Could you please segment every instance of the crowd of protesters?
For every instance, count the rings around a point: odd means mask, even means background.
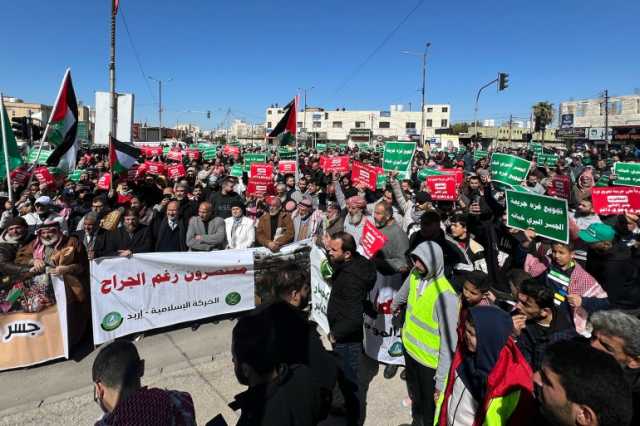
[[[310,297],[308,278],[294,267],[272,278],[274,299],[241,318],[234,328],[232,346],[236,376],[248,389],[231,404],[241,411],[239,425],[314,425],[332,413],[343,415],[349,425],[363,424],[366,416],[366,384],[361,373],[365,318],[379,311],[369,297],[374,288],[393,291],[391,311],[401,325],[407,397],[401,403],[411,408],[412,425],[627,425],[640,423],[640,218],[632,213],[600,217],[594,213],[590,189],[598,182],[615,186],[614,161],[637,161],[633,148],[604,152],[595,148],[560,152],[554,168],[536,164],[534,154],[526,149],[502,150],[534,161],[523,186],[534,193],[551,195],[554,176],[569,177],[570,242],[545,240],[533,231],[507,227],[504,188],[492,181],[488,158],[474,160],[472,147],[463,151],[428,153],[418,148],[406,180],[390,171],[384,188],[372,189],[351,180],[350,173],[322,170],[319,152],[311,148],[299,149],[298,176],[278,173],[278,153],[267,151],[267,162],[275,167],[273,194],[248,193],[248,176],[229,176],[233,164],[242,164],[242,155],[260,148],[244,148],[236,156],[220,151],[212,160],[183,160],[186,175],[170,180],[164,174],[130,173],[113,179],[107,188],[100,181],[109,168],[106,153],[85,152],[78,161],[79,181],[57,175],[53,184],[44,185],[34,180],[14,185],[15,203],[4,197],[0,225],[0,305],[4,314],[15,311],[36,312],[55,302],[48,275],[63,276],[67,292],[71,343],[80,340],[89,325],[89,260],[105,256],[126,256],[148,252],[203,251],[264,247],[275,253],[288,243],[310,239],[326,253],[332,272],[327,314],[331,351],[325,349],[315,327],[304,313]],[[133,345],[118,341],[102,348],[92,369],[96,399],[106,414],[101,424],[194,424],[195,408],[189,394],[141,387],[142,363]],[[434,201],[418,172],[424,168],[459,169],[465,173],[457,201]],[[367,220],[386,237],[386,243],[371,259],[363,255],[361,240]],[[366,164],[381,165],[381,153],[352,149],[341,153]],[[385,378],[394,377],[398,366],[385,365]]]

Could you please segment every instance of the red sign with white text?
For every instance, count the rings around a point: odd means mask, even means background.
[[[154,156],[158,156],[162,155],[163,151],[163,148],[159,146],[157,147],[153,147],[143,146],[140,150],[144,153],[145,157],[149,158]]]
[[[183,152],[178,150],[170,150],[167,154],[167,158],[168,160],[177,161],[182,161],[183,156]]]
[[[320,167],[327,173],[341,173],[349,171],[349,156],[332,156],[334,157],[320,156]]]
[[[156,162],[146,161],[144,164],[146,173],[156,175],[162,175],[165,173],[166,167],[164,163],[160,162]]]
[[[464,171],[460,169],[456,168],[443,168],[439,170],[445,173],[454,175],[456,178],[456,185],[458,186],[462,185],[462,184],[464,180]]]
[[[250,178],[247,184],[247,195],[258,196],[271,195],[275,194],[274,184],[272,182],[266,183],[263,181],[257,180]]]
[[[38,181],[41,185],[53,185],[54,183],[54,178],[49,171],[47,167],[39,167],[34,170],[34,175]]]
[[[571,192],[571,182],[569,176],[559,175],[555,175],[552,180],[551,185],[548,190],[549,195],[554,196],[560,198],[569,199]]]
[[[357,161],[353,161],[352,168],[351,179],[354,185],[362,184],[371,190],[376,190],[376,183],[378,174],[378,170],[376,168]]]
[[[21,167],[11,171],[10,175],[12,184],[16,184],[16,185],[20,186],[24,185],[28,181],[30,174],[25,168]]]
[[[636,214],[640,212],[640,187],[635,187],[618,186],[614,187],[592,187],[592,197],[593,207],[596,214],[609,215],[628,213]]]
[[[185,168],[183,164],[176,164],[172,165],[167,166],[167,174],[169,178],[174,180],[185,176],[186,174]]]
[[[296,164],[295,160],[280,160],[278,164],[279,172],[279,173],[284,174],[291,174],[295,173],[296,169]]]
[[[234,157],[236,160],[239,156],[240,152],[240,148],[236,146],[225,145],[223,149],[223,153],[226,155],[230,155]]]
[[[376,228],[370,220],[364,219],[366,221],[364,225],[361,239],[360,244],[363,250],[363,254],[368,258],[372,257],[384,246],[388,239],[380,230]]]
[[[273,181],[273,166],[269,164],[261,163],[253,163],[250,167],[250,177],[262,181]]]
[[[199,160],[200,158],[200,152],[198,149],[190,148],[187,151],[187,155],[190,161],[191,160]]]
[[[458,197],[456,179],[455,175],[438,175],[434,176],[427,176],[426,183],[432,199],[438,201],[455,201]]]
[[[109,173],[104,173],[99,179],[97,185],[98,189],[105,190],[109,190],[111,186],[111,174]]]

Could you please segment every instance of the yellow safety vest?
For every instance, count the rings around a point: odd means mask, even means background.
[[[420,363],[433,369],[437,368],[440,348],[440,339],[439,324],[434,320],[435,306],[440,295],[446,292],[456,293],[447,279],[443,276],[427,284],[421,295],[418,297],[418,289],[421,279],[419,273],[414,269],[410,275],[410,286],[405,321],[402,333],[402,341],[405,349],[410,356]]]

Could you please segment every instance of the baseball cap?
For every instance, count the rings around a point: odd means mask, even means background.
[[[48,205],[52,202],[51,201],[50,197],[46,196],[41,196],[36,199],[35,204]]]
[[[580,239],[589,244],[594,243],[613,240],[615,236],[615,230],[611,226],[601,223],[593,223],[586,229],[579,231],[578,236]]]

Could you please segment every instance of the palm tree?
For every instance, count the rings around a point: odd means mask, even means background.
[[[532,106],[534,118],[535,122],[540,124],[538,125],[542,131],[542,141],[544,141],[544,129],[552,122],[553,118],[553,104],[547,101],[538,102]]]

